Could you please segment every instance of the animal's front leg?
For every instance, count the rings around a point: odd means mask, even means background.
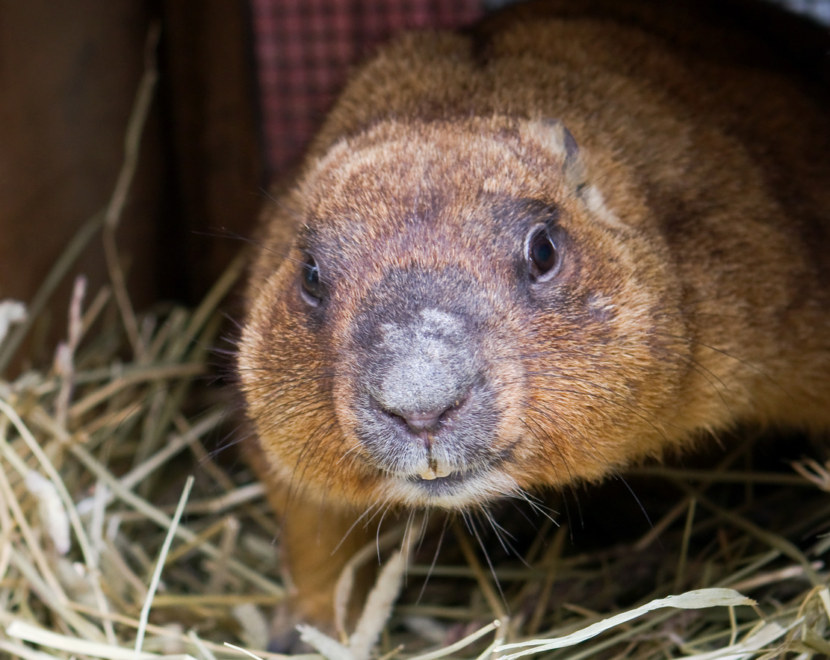
[[[344,567],[357,551],[371,541],[371,535],[364,525],[355,523],[360,514],[350,510],[341,510],[315,502],[295,500],[288,503],[283,512],[283,525],[282,548],[287,583],[291,586],[290,607],[298,620],[310,623],[327,632],[333,632],[335,619],[334,602],[335,587]],[[370,576],[359,573],[348,609],[348,620],[353,621],[369,585]]]

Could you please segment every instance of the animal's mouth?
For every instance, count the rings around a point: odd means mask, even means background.
[[[510,468],[514,443],[497,451],[484,452],[467,461],[463,455],[450,455],[446,452],[417,456],[409,461],[401,460],[397,465],[384,466],[370,456],[365,457],[367,465],[380,478],[378,486],[390,500],[410,506],[436,507],[454,510],[460,508],[510,496],[521,490]]]
[[[479,480],[483,476],[481,470],[468,470],[466,471],[453,471],[440,476],[436,476],[429,478],[417,475],[407,476],[407,481],[412,484],[424,495],[428,497],[441,497],[452,496],[460,493]]]
[[[422,469],[407,473],[399,472],[389,474],[400,484],[405,484],[421,497],[439,500],[447,498],[467,497],[475,493],[490,498],[495,490],[504,493],[513,491],[515,482],[504,474],[501,468],[512,454],[512,449],[508,448],[488,460],[465,465],[453,465],[430,458]]]
[[[475,472],[465,472],[455,471],[439,476],[425,476],[413,475],[408,479],[412,482],[418,484],[425,488],[443,488],[448,486],[459,485],[475,475]]]
[[[483,463],[478,465],[466,466],[462,469],[449,470],[442,476],[426,478],[417,473],[388,473],[387,491],[392,500],[411,506],[435,507],[450,510],[456,510],[508,496],[520,490],[514,478],[507,472],[490,463]]]

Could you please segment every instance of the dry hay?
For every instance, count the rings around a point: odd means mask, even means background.
[[[0,652],[21,658],[247,657],[241,646],[265,658],[270,613],[284,598],[278,555],[279,531],[257,486],[231,451],[213,454],[204,447],[226,444],[236,428],[234,396],[211,382],[212,352],[222,320],[220,303],[242,272],[242,259],[234,263],[197,310],[168,306],[135,315],[126,295],[114,241],[153,84],[149,67],[128,133],[126,162],[110,205],[84,227],[27,309],[8,300],[0,303],[0,491]],[[753,469],[754,441],[747,437],[724,450],[715,467],[700,470],[648,467],[626,476],[637,495],[658,483],[654,497],[642,495],[642,508],[659,516],[639,532],[624,518],[610,533],[604,524],[619,516],[620,500],[614,492],[594,505],[587,490],[560,500],[568,515],[529,514],[532,525],[512,525],[516,510],[508,508],[493,530],[487,517],[451,521],[423,539],[413,531],[387,562],[356,634],[335,640],[309,629],[304,635],[331,658],[411,657],[692,658],[828,657],[830,605],[825,561],[830,545],[830,476],[827,466],[809,458],[775,471]],[[11,379],[9,363],[28,361],[18,353],[45,303],[80,252],[101,231],[113,285],[92,297],[76,282],[64,342],[54,350],[53,364],[31,366]],[[392,528],[378,544],[397,548],[402,535]],[[521,562],[506,545],[521,547]],[[371,561],[377,550],[372,546],[362,558]]]

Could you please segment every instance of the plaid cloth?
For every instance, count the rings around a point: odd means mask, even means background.
[[[487,10],[515,0],[250,0],[261,107],[262,130],[269,173],[280,172],[297,159],[344,83],[350,67],[370,53],[376,45],[398,31],[428,27],[449,28],[470,24]],[[817,20],[830,21],[830,0],[773,0],[792,9],[807,13]]]
[[[299,156],[344,83],[350,67],[371,52],[372,48],[398,31],[428,27],[447,28],[469,24],[482,14],[481,0],[251,0],[252,19],[267,165],[270,172],[280,172]]]

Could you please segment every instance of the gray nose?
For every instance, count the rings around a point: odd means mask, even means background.
[[[451,417],[453,412],[462,405],[468,394],[478,372],[473,352],[463,330],[463,325],[455,316],[435,310],[421,310],[419,315],[403,328],[391,324],[384,327],[384,353],[391,358],[384,366],[372,395],[381,411],[406,425],[411,432],[417,435],[436,430]]]

